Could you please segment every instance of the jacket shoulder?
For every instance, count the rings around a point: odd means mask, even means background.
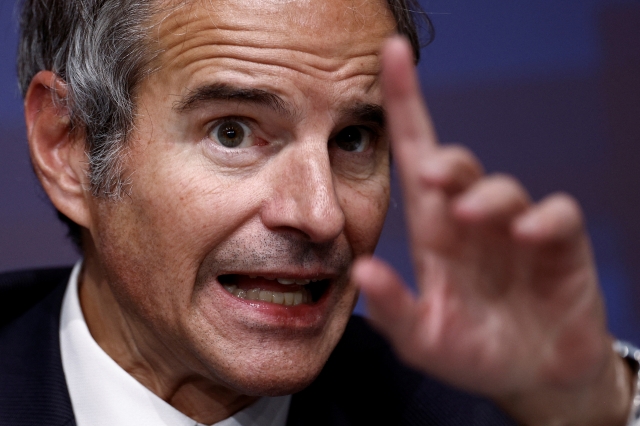
[[[38,302],[42,300],[58,286],[67,281],[71,271],[71,267],[39,269],[6,272],[0,274],[0,326],[4,325],[21,315]]]
[[[31,426],[41,425],[62,426],[71,426],[75,424],[71,403],[62,366],[59,340],[60,314],[62,302],[70,272],[70,268],[56,268],[6,273],[0,275],[0,375],[0,425]]]

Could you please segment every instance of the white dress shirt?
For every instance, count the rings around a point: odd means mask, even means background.
[[[78,279],[82,262],[78,262],[73,269],[63,301],[60,328],[60,341],[63,367],[76,420],[77,426],[194,426],[199,424],[170,405],[152,392],[130,375],[105,353],[91,336],[81,309],[78,294]],[[215,424],[215,426],[285,426],[291,395],[279,397],[264,397],[229,418]]]

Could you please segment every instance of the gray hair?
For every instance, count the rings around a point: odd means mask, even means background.
[[[150,18],[155,13],[154,6],[159,0],[24,0],[20,23],[20,42],[18,54],[18,74],[21,91],[24,96],[34,76],[41,70],[50,70],[64,81],[67,87],[67,98],[59,100],[69,111],[73,131],[81,132],[85,141],[88,160],[90,189],[95,197],[117,198],[121,195],[124,185],[121,162],[127,139],[133,127],[135,115],[135,90],[143,78],[152,71],[150,65],[157,54],[149,38]],[[421,44],[415,16],[424,24],[427,44],[433,38],[433,27],[416,0],[386,0],[397,23],[397,32],[406,36],[412,45],[416,62],[419,58]],[[80,227],[59,213],[60,218],[70,226],[70,235],[78,244],[80,240]]]
[[[89,164],[89,178],[93,195],[111,197],[119,195],[122,185],[120,164],[121,152],[134,120],[133,92],[146,71],[145,66],[150,60],[145,24],[150,14],[150,2],[141,0],[25,0],[21,17],[21,35],[18,56],[18,72],[21,91],[25,95],[32,78],[41,70],[51,70],[67,84],[68,98],[60,100],[68,109],[74,130],[82,132],[85,141]]]

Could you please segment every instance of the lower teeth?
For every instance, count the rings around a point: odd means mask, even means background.
[[[230,293],[239,298],[251,300],[258,300],[288,306],[295,306],[304,303],[309,303],[311,300],[311,293],[306,289],[301,289],[295,292],[277,292],[256,288],[249,290],[238,289],[236,285],[223,285],[224,288]]]

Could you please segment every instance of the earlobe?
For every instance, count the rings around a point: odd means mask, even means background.
[[[67,90],[66,83],[51,71],[40,71],[32,80],[24,100],[27,134],[31,158],[34,169],[45,191],[56,208],[70,219],[82,226],[89,227],[90,216],[88,204],[90,193],[87,189],[87,164],[83,138],[73,132],[69,113],[67,107]]]

